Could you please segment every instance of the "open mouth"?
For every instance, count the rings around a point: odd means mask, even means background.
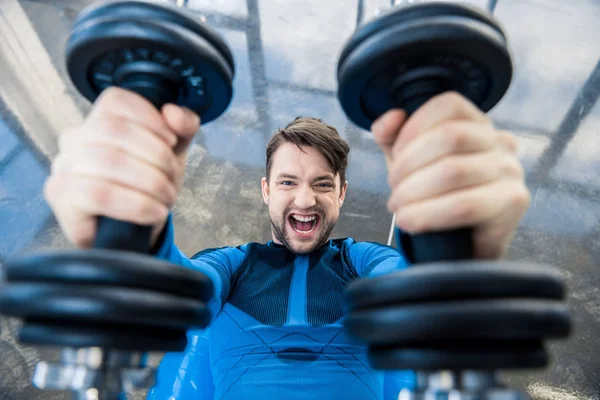
[[[293,230],[297,233],[301,235],[309,235],[314,232],[320,221],[320,217],[318,215],[314,214],[309,215],[291,214],[288,218],[290,224]]]

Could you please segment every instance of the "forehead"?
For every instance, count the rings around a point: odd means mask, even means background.
[[[305,146],[299,147],[292,143],[284,143],[277,149],[273,155],[271,170],[271,175],[275,176],[281,173],[287,173],[306,177],[322,175],[327,173],[334,174],[326,159],[315,147]]]

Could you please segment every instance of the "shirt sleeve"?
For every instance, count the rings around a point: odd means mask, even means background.
[[[211,279],[214,287],[214,294],[208,305],[211,312],[211,322],[212,322],[228,298],[230,291],[233,278],[246,255],[246,245],[235,247],[227,247],[206,249],[189,258],[174,244],[174,229],[172,221],[172,216],[170,215],[166,224],[164,232],[159,239],[163,242],[158,244],[154,253],[155,257],[166,260],[166,261],[199,271],[203,273]]]
[[[349,247],[349,254],[352,264],[360,277],[373,277],[383,275],[406,268],[409,264],[402,252],[392,247],[372,242],[354,242]]]

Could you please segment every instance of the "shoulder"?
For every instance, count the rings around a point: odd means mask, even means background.
[[[336,247],[342,251],[346,251],[351,249],[353,251],[365,251],[369,250],[378,251],[388,252],[391,254],[399,254],[398,250],[390,246],[375,242],[367,241],[357,241],[353,238],[349,237],[348,238],[332,239],[332,246]]]
[[[217,255],[221,254],[225,255],[229,253],[233,254],[234,253],[247,253],[249,245],[253,243],[247,243],[242,245],[236,246],[228,246],[209,248],[196,252],[190,259],[196,259],[200,258],[204,256]]]

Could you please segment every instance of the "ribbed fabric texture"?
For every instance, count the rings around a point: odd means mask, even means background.
[[[293,254],[284,249],[275,249],[250,243],[248,251],[249,256],[234,277],[229,302],[255,319],[265,325],[276,326],[283,326],[287,318],[289,293],[295,258]]]
[[[307,320],[310,325],[315,326],[319,326],[333,323],[338,320],[343,316],[344,289],[348,282],[359,277],[354,273],[355,269],[346,267],[340,251],[341,243],[336,243],[336,247],[327,247],[320,249],[311,255],[310,268],[307,275]]]

